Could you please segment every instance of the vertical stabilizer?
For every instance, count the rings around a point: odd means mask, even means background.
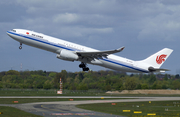
[[[141,61],[142,62],[147,64],[151,66],[150,67],[156,68],[160,68],[161,66],[166,60],[173,51],[174,50],[167,48],[165,48],[161,50],[156,53]]]

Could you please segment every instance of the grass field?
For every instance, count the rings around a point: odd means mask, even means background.
[[[119,115],[121,115],[133,117],[150,117],[146,114],[157,114],[153,117],[179,117],[180,115],[180,102],[178,101],[165,101],[163,102],[150,102],[152,103],[146,102],[136,102],[120,103],[116,103],[116,105],[111,105],[111,103],[97,104],[79,105],[76,107],[107,113]],[[118,94],[120,95],[114,94],[106,94],[105,92],[99,91],[74,91],[64,90],[62,95],[59,95],[55,92],[58,90],[23,90],[17,89],[11,90],[13,89],[7,90],[2,90],[1,88],[0,92],[0,96],[123,96],[121,97],[126,96],[130,98],[131,96],[136,97],[147,97],[145,96],[151,97],[162,96],[166,97],[167,96],[171,97],[171,96],[175,97],[179,97],[180,95],[157,95],[152,94],[150,95],[138,94]],[[36,98],[38,99],[30,98],[24,98],[26,99],[20,98],[14,98],[16,99],[10,98],[0,98],[0,104],[16,104],[12,101],[18,101],[18,104],[21,103],[44,102],[57,101],[69,101],[69,99],[53,98]],[[17,113],[18,113],[18,111],[21,113],[21,110],[18,110],[18,109],[14,111],[15,107],[13,110],[11,107],[4,108],[6,107],[0,107],[0,112],[4,111],[3,112],[3,117],[11,117],[11,115],[6,114],[9,113],[13,111]],[[91,99],[93,98],[81,99],[74,98],[73,100],[75,101],[82,100],[98,100],[101,98]],[[130,112],[123,112],[123,110],[130,110]],[[34,116],[31,114],[29,115],[20,115],[23,116]],[[23,111],[22,111],[22,112],[27,113]]]
[[[26,103],[41,102],[45,102],[60,101],[70,101],[70,99],[66,98],[0,98],[0,104],[15,104]],[[74,100],[73,101],[89,100],[101,100],[101,98],[70,98]],[[102,99],[105,100],[113,100],[110,98],[104,98],[106,99]],[[123,98],[112,98],[115,99],[125,99]],[[18,101],[18,103],[13,102],[15,101]],[[128,99],[127,97],[126,99]]]
[[[96,96],[105,94],[105,92],[99,91],[74,91],[65,90],[64,89],[63,94],[59,95],[61,94],[57,94],[57,90],[47,90],[39,89],[41,90],[36,89],[38,90],[32,89],[7,89],[9,90],[5,89],[3,90],[2,88],[0,91],[0,96]]]
[[[0,98],[0,104],[16,104],[25,103],[40,102],[44,102],[59,101],[70,101],[69,99],[65,98]],[[15,108],[11,107],[0,106],[0,117],[2,116],[5,117],[42,117],[40,116],[39,116],[23,111],[20,110]],[[73,101],[88,100],[100,100],[100,98],[94,98],[96,99],[88,98],[74,98]],[[14,101],[18,101],[18,103],[14,103]],[[107,100],[110,98],[105,99]],[[123,99],[122,97],[121,99]]]
[[[134,102],[118,103],[114,103],[117,105],[112,105],[112,103],[108,103],[94,104],[89,104],[77,105],[78,108],[81,108],[96,111],[118,115],[122,115],[130,117],[148,117],[154,115],[153,117],[179,117],[180,115],[180,101],[161,101],[157,102],[155,101],[150,103],[148,102]]]
[[[57,90],[46,90],[38,89],[40,90],[36,89],[37,90],[33,89],[1,89],[0,92],[0,96],[128,96],[132,97],[130,96],[137,97],[158,97],[160,96],[165,97],[169,96],[167,97],[179,97],[180,95],[170,95],[154,94],[113,94],[105,93],[105,91],[92,90],[84,91],[79,90],[79,91],[64,90],[62,95],[58,94],[57,95]]]
[[[5,117],[43,117],[41,116],[35,115],[21,110],[11,107],[0,106],[0,112],[1,112],[0,116]]]

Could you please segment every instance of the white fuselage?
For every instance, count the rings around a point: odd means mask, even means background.
[[[62,49],[68,50],[71,51],[79,51],[86,52],[99,51],[85,46],[84,46],[73,43],[60,39],[45,35],[41,33],[39,33],[32,31],[21,29],[14,29],[16,30],[7,31],[7,34],[14,39],[19,42],[23,44],[24,44],[42,49],[58,54],[59,54]],[[97,65],[112,69],[121,71],[130,72],[148,73],[148,67],[144,66],[140,66],[137,61],[135,61],[121,57],[114,55],[110,54],[107,58],[97,59],[94,61],[87,61],[87,63],[95,65]]]

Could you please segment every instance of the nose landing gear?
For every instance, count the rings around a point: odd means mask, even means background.
[[[21,51],[22,47],[22,43],[21,42],[19,48]]]
[[[86,64],[82,62],[82,63],[78,66],[84,70],[82,71],[89,71],[89,69],[86,65]]]

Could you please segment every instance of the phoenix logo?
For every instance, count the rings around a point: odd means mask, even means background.
[[[167,55],[163,54],[159,56],[157,56],[156,60],[157,64],[160,64],[165,61],[165,59]]]

